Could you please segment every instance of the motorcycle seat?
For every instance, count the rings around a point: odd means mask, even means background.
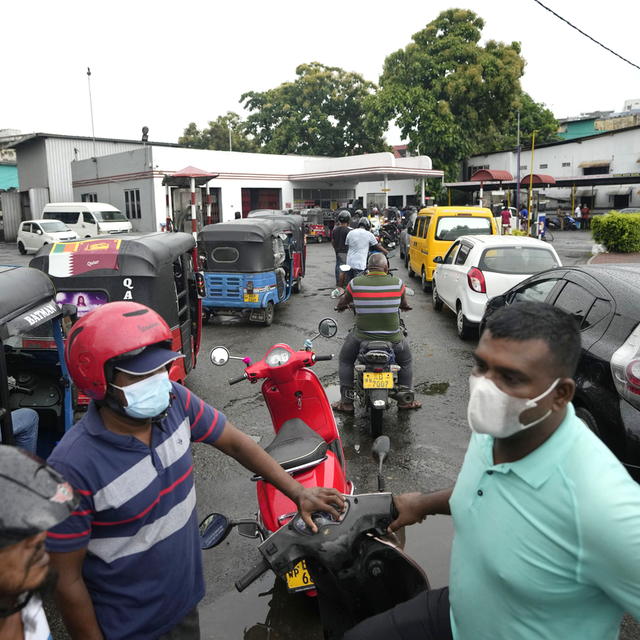
[[[376,340],[378,341],[363,341],[360,346],[361,351],[380,350],[385,351],[389,350],[393,350],[392,343],[385,341]]]
[[[302,419],[296,418],[285,421],[274,439],[265,449],[285,470],[321,462],[326,457],[327,449],[327,444],[324,439],[309,427]]]

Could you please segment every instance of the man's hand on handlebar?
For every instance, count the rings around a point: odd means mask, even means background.
[[[400,310],[406,312],[412,310],[412,307],[407,305],[408,306],[400,307]]]
[[[403,527],[425,521],[426,515],[424,512],[424,494],[416,492],[404,493],[393,497],[394,504],[399,514],[397,518],[388,527],[389,532],[393,532]]]
[[[311,518],[311,514],[318,511],[324,511],[329,513],[337,519],[340,519],[345,507],[345,497],[334,488],[316,487],[310,488],[303,488],[297,497],[295,501],[301,516],[307,525],[316,533],[317,527]]]

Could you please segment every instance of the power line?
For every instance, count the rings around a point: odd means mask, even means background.
[[[567,20],[553,11],[553,10],[546,6],[539,0],[533,0],[538,4],[571,27],[576,30],[584,36],[611,53],[632,66],[640,70],[640,66],[633,63],[615,52],[614,51],[587,34]]]

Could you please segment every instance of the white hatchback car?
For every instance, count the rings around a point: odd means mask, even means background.
[[[486,303],[489,299],[501,294],[532,275],[561,265],[560,259],[552,246],[538,239],[514,236],[461,236],[452,245],[444,258],[438,257],[434,260],[437,264],[433,280],[432,292],[433,308],[439,311],[444,303],[456,313],[457,331],[460,338],[465,339],[477,328],[483,316]]]
[[[17,236],[17,243],[18,249],[21,254],[25,254],[29,251],[37,251],[43,246],[47,244],[71,240],[76,240],[80,237],[65,224],[58,220],[34,220],[22,222],[20,225]]]

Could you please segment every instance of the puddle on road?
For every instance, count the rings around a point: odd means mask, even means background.
[[[323,636],[316,600],[303,594],[292,595],[288,593],[282,580],[276,579],[272,573],[268,573],[241,594],[234,590],[228,592],[212,603],[199,606],[201,634],[202,640],[322,640]],[[450,516],[431,516],[424,523],[407,528],[405,550],[427,573],[432,589],[448,585],[450,556],[453,534],[453,525]]]
[[[437,395],[444,395],[448,391],[450,384],[449,382],[442,382],[438,383],[425,383],[417,385],[415,388],[416,391],[421,394],[430,396]]]

